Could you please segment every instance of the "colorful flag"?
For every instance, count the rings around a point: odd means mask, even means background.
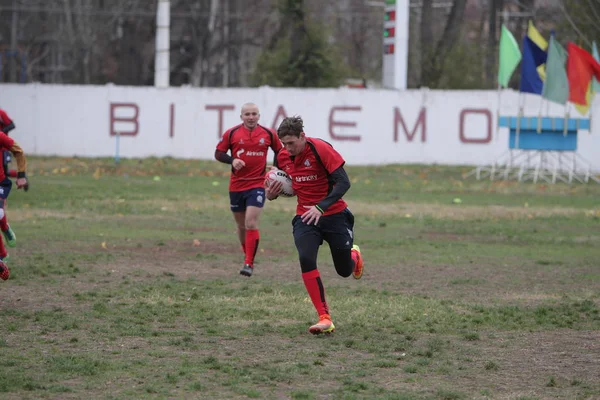
[[[517,42],[511,32],[510,32],[503,23],[502,27],[499,46],[499,59],[498,80],[498,84],[503,87],[507,87],[510,79],[513,73],[520,61],[522,56]]]
[[[592,77],[592,81],[588,84],[588,88],[586,92],[586,105],[575,104],[575,107],[581,115],[586,115],[589,111],[591,105],[600,85],[595,77]],[[593,41],[592,50],[592,55],[597,62],[600,62],[600,58],[597,47],[595,41]]]
[[[527,36],[541,49],[545,51],[547,50],[549,45],[548,43],[534,26],[532,21],[530,19],[528,22],[528,27]]]
[[[535,94],[542,94],[543,86],[543,80],[545,77],[544,65],[547,59],[547,43],[530,21],[527,34],[523,40],[523,52],[521,66],[521,72],[520,91]]]
[[[543,82],[539,72],[538,71],[538,67],[546,63],[547,53],[536,45],[528,36],[525,36],[523,40],[523,56],[521,64],[521,72],[520,91],[535,94],[541,94],[543,89]]]
[[[566,51],[554,37],[550,37],[550,41],[546,65],[546,78],[543,86],[542,97],[548,100],[561,104],[566,104],[569,96],[569,87],[566,69],[567,55]]]
[[[548,48],[548,43],[535,27],[530,19],[528,22],[528,27],[527,36],[542,50],[547,52]],[[537,68],[538,73],[543,82],[545,79],[545,65],[541,63]]]
[[[588,85],[587,90],[585,96],[585,100],[586,104],[574,104],[575,107],[578,112],[582,115],[586,115],[588,112],[594,96],[593,87],[592,81],[590,81]]]
[[[600,65],[592,56],[592,55],[580,47],[569,41],[567,48],[568,57],[567,62],[567,73],[569,85],[569,100],[575,104],[587,105],[586,94],[593,76],[600,80]]]

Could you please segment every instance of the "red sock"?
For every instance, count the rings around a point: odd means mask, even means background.
[[[3,231],[7,231],[8,229],[8,225],[6,213],[6,201],[5,199],[3,205],[5,214],[4,215],[2,219],[0,219],[0,229]]]
[[[245,264],[253,266],[255,256],[258,248],[260,237],[258,229],[246,229],[245,242]]]
[[[13,169],[9,170],[9,177],[14,178],[18,177],[17,176],[17,171]]]
[[[0,258],[3,259],[8,255],[7,251],[4,244],[4,240],[0,237]]]
[[[329,314],[328,305],[325,298],[325,290],[322,283],[318,269],[301,274],[307,291],[319,316],[325,314]]]

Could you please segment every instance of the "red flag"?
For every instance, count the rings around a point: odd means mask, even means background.
[[[567,45],[568,58],[567,61],[567,74],[569,85],[569,101],[576,104],[587,105],[586,95],[589,84],[593,75],[600,81],[600,64],[595,60],[591,54],[570,41]]]

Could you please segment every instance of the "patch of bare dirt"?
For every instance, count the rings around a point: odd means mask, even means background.
[[[433,356],[429,367],[435,369],[439,366],[445,367],[446,373],[419,374],[418,380],[410,380],[410,374],[399,370],[409,364],[414,365],[415,358],[409,349],[404,360],[399,361],[400,368],[378,370],[377,377],[371,380],[391,390],[427,390],[435,397],[436,391],[440,388],[465,395],[469,399],[495,399],[500,400],[537,399],[600,399],[600,332],[592,331],[554,330],[545,332],[491,333],[488,338],[484,333],[479,341],[462,341],[454,337],[448,337],[440,353]],[[415,344],[415,348],[427,341],[429,337],[423,336]]]
[[[29,282],[25,285],[20,285],[18,280],[13,280],[2,288],[3,297],[0,303],[0,308],[35,311],[59,308],[66,310],[72,307],[77,307],[77,303],[71,300],[75,294],[81,294],[120,284],[125,280],[134,283],[153,281],[166,276],[184,280],[189,279],[210,280],[240,277],[239,272],[243,264],[243,254],[233,235],[227,243],[205,240],[171,241],[161,246],[149,243],[124,245],[107,244],[103,249],[100,243],[96,246],[63,247],[59,251],[84,254],[104,251],[113,255],[118,260],[105,263],[95,263],[77,262],[82,269],[92,268],[90,272],[85,272],[85,280],[81,274],[53,276],[47,279],[59,279],[64,281],[56,291],[49,292],[42,281]],[[255,273],[253,279],[260,279],[260,275],[273,279],[300,279],[300,269],[296,262],[283,263],[268,261],[274,257],[280,258],[289,254],[288,250],[273,248],[260,248],[258,253]],[[50,254],[57,250],[50,247],[43,252]],[[224,261],[222,256],[230,256],[231,261]]]
[[[532,305],[551,299],[559,299],[566,295],[587,298],[597,289],[597,285],[579,277],[591,276],[597,273],[597,269],[591,266],[573,266],[569,267],[559,266],[555,267],[530,263],[526,265],[519,261],[507,257],[502,263],[494,258],[485,263],[433,265],[409,263],[383,267],[366,265],[364,279],[366,284],[385,289],[394,290],[404,294],[426,296],[442,299],[451,299],[481,304],[491,301]]]
[[[600,398],[600,331],[575,331],[567,329],[541,332],[523,332],[507,334],[495,334],[493,339],[483,339],[480,343],[471,344],[477,354],[474,358],[477,370],[482,372],[477,380],[501,394],[503,399],[515,399],[521,397],[529,397],[545,399],[553,399]],[[596,392],[590,397],[581,397],[577,396],[587,392]],[[493,362],[498,368],[485,369]]]

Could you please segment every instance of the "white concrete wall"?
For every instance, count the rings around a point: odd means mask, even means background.
[[[218,138],[225,129],[239,123],[240,108],[244,102],[256,102],[261,110],[261,124],[275,128],[285,116],[300,115],[304,118],[306,134],[330,141],[343,155],[350,165],[398,163],[451,164],[478,165],[492,162],[508,150],[508,132],[506,128],[496,129],[496,115],[500,104],[501,115],[517,116],[519,92],[504,91],[500,98],[497,91],[439,91],[417,90],[403,91],[359,89],[277,89],[269,87],[232,89],[181,88],[157,89],[153,87],[88,86],[26,84],[1,84],[0,89],[0,104],[16,122],[17,129],[11,132],[28,154],[71,156],[114,156],[116,147],[113,132],[120,131],[120,157],[170,156],[184,158],[212,159]],[[578,153],[593,164],[595,170],[600,170],[600,127],[592,121],[592,132],[582,131],[579,135]],[[565,107],[541,102],[540,96],[525,95],[521,100],[525,107],[524,115],[564,116]],[[599,115],[596,101],[591,114]],[[571,108],[570,117],[580,116]]]

